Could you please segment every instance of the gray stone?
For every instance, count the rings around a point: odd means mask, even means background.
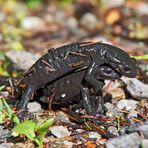
[[[121,79],[126,83],[128,92],[134,97],[137,99],[143,98],[147,98],[148,100],[148,85],[143,83],[137,79],[136,78],[132,78],[124,79],[125,78]]]
[[[26,70],[30,68],[39,58],[40,56],[30,53],[26,51],[14,51],[10,50],[12,51],[8,51],[6,54],[7,57],[12,60],[12,61],[15,65],[14,66],[18,69]]]
[[[142,139],[139,134],[135,132],[136,133],[132,133],[127,135],[120,136],[109,140],[105,143],[105,147],[108,148],[139,148],[140,144],[142,140]]]
[[[122,134],[122,135],[126,133],[139,132],[140,132],[145,139],[148,139],[148,121],[145,121],[147,122],[136,124],[134,124],[130,126],[127,126],[123,128],[120,130],[120,134]]]

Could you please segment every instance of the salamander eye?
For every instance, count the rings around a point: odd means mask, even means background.
[[[105,71],[107,74],[111,74],[112,72],[112,70],[110,69],[106,69]]]

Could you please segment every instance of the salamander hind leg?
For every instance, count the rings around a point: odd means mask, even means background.
[[[26,108],[29,101],[29,99],[30,101],[32,97],[35,89],[33,88],[35,87],[28,86],[28,87],[23,94],[20,101],[17,106],[18,109],[22,109]]]
[[[89,89],[84,87],[81,88],[81,92],[82,98],[81,103],[84,108],[89,115],[91,115],[93,113],[92,106],[89,94]]]
[[[90,89],[86,87],[82,87],[81,90],[82,100],[81,101],[82,105],[86,111],[88,113],[86,114],[93,115],[97,115],[99,110],[98,109],[98,101],[96,104],[96,96],[91,96],[90,93]]]

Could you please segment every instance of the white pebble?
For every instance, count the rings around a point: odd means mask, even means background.
[[[52,134],[58,138],[63,138],[67,136],[70,136],[71,133],[68,131],[66,127],[62,126],[54,126],[50,128]]]
[[[125,109],[129,111],[130,110],[135,110],[137,105],[139,102],[134,100],[129,100],[124,99],[120,100],[117,104],[117,106],[120,110],[121,109],[127,108]]]
[[[27,107],[29,112],[38,112],[42,110],[41,107],[42,106],[38,103],[36,102],[32,102],[28,103]]]

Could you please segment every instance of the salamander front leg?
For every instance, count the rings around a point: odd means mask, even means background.
[[[92,65],[91,63],[88,69],[85,74],[84,79],[94,90],[97,94],[101,91],[104,85],[104,83],[100,81],[95,78],[95,74],[97,70],[97,69],[99,66],[98,61],[97,64],[96,61],[92,62]]]
[[[26,108],[29,101],[32,97],[34,92],[34,91],[33,87],[29,86],[25,91],[21,98],[21,100],[17,106],[18,109],[21,109]]]

